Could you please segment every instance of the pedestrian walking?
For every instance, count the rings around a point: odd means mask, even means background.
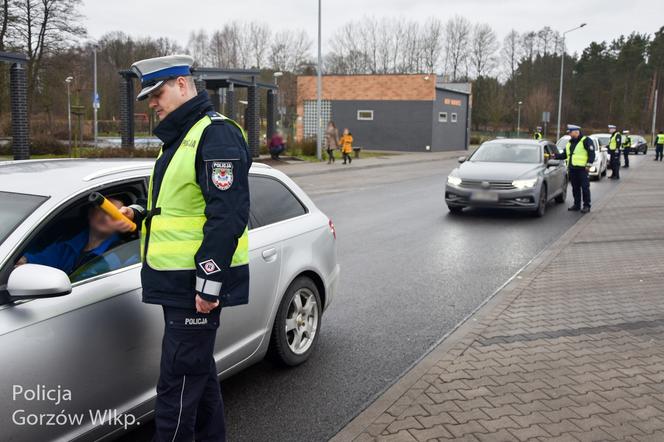
[[[660,129],[660,130],[656,136],[655,141],[655,146],[656,152],[655,161],[659,160],[661,162],[663,158],[664,154],[664,129]]]
[[[353,144],[353,138],[348,128],[344,128],[343,135],[340,141],[342,151],[343,159],[343,164],[352,164],[352,158],[351,154],[353,151],[352,142]]]
[[[326,151],[328,155],[328,164],[334,163],[335,161],[334,151],[339,148],[339,133],[337,127],[333,121],[329,121],[326,130],[325,135]]]
[[[591,206],[591,199],[589,177],[588,172],[595,159],[594,145],[588,137],[582,135],[580,126],[571,124],[567,126],[567,131],[570,137],[564,152],[556,156],[557,159],[567,159],[570,181],[572,185],[574,204],[567,209],[570,211],[580,211],[583,213],[589,213]]]
[[[631,154],[631,137],[629,136],[630,132],[629,130],[622,130],[623,137],[622,142],[622,146],[624,161],[624,167],[629,169],[629,157]]]
[[[610,167],[612,171],[612,174],[610,178],[616,180],[620,179],[620,154],[622,143],[622,135],[617,129],[615,125],[608,125],[609,132],[611,135],[608,148],[610,157]]]
[[[248,173],[251,163],[245,133],[237,123],[215,112],[206,91],[197,92],[190,69],[193,59],[185,54],[136,61],[131,67],[140,79],[142,88],[136,100],[147,99],[149,107],[155,111],[160,121],[153,133],[164,142],[149,181],[147,203],[121,208],[121,212],[141,226],[141,255],[143,263],[141,274],[143,302],[162,306],[165,323],[155,409],[155,441],[225,441],[224,410],[214,355],[215,341],[222,308],[248,303],[249,274],[248,239],[249,198]]]

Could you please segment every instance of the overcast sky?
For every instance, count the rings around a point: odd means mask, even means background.
[[[325,54],[328,39],[342,23],[365,16],[396,17],[424,22],[431,15],[445,21],[456,14],[464,16],[472,22],[484,22],[490,24],[498,34],[500,41],[512,29],[522,32],[539,29],[547,25],[558,31],[568,30],[583,22],[589,23],[586,27],[568,34],[567,47],[572,51],[581,51],[591,41],[611,40],[621,34],[636,30],[652,34],[664,25],[664,2],[659,0],[402,0],[323,0],[323,50]],[[306,30],[314,41],[314,52],[317,32],[317,0],[170,0],[148,1],[124,0],[84,0],[83,12],[90,37],[95,39],[110,31],[121,30],[133,36],[169,37],[185,45],[192,30],[203,29],[210,31],[220,28],[225,22],[235,20],[258,20],[272,23],[275,30],[286,28],[298,28]]]

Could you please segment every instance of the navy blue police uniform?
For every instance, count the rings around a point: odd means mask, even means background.
[[[587,163],[592,164],[595,160],[595,155],[594,146],[591,139],[583,136],[580,131],[580,127],[569,125],[568,132],[578,129],[580,133],[578,138],[570,138],[570,158],[567,158],[566,148],[562,153],[557,155],[556,158],[561,159],[566,159],[568,164],[568,171],[570,182],[572,186],[574,204],[568,209],[574,211],[582,210],[584,212],[589,211],[591,206],[591,198],[589,176],[588,171],[585,166],[576,166],[572,165],[572,157],[575,150],[581,148],[586,149],[588,157]],[[585,141],[579,145],[580,139]],[[583,209],[580,208],[583,201]]]
[[[166,116],[154,130],[154,134],[163,141],[162,154],[157,160],[153,172],[152,201],[156,201],[167,168],[187,133],[196,122],[208,115],[212,121],[204,130],[197,149],[195,164],[196,179],[204,198],[206,220],[203,228],[204,238],[195,256],[196,270],[155,270],[145,261],[141,270],[143,302],[162,305],[165,324],[155,410],[155,441],[225,441],[224,409],[214,355],[215,342],[222,307],[247,304],[249,293],[249,265],[230,267],[230,260],[237,246],[237,238],[241,236],[248,223],[249,213],[249,195],[248,172],[252,162],[245,139],[239,129],[213,112],[213,108],[206,90],[201,92]],[[220,161],[232,162],[233,178],[230,187],[222,189],[212,183],[213,166]],[[145,226],[148,244],[151,214],[146,211],[145,204],[131,205],[137,221],[146,220]],[[220,301],[220,305],[207,314],[197,312],[195,305],[196,294],[210,302]],[[197,290],[196,279],[210,281],[221,288],[217,296]],[[201,264],[211,260],[216,264],[213,271]]]

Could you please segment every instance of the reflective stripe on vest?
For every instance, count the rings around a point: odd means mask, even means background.
[[[619,133],[615,132],[611,135],[609,146],[609,149],[612,150],[616,150],[617,148],[617,138],[618,134]]]
[[[664,133],[659,133],[661,134],[657,134],[656,142],[657,143],[655,144],[664,145]]]
[[[196,176],[196,155],[199,142],[205,129],[212,123],[212,119],[223,119],[238,127],[246,141],[246,135],[242,128],[234,121],[218,114],[213,117],[207,115],[195,123],[182,140],[166,169],[155,205],[152,200],[153,184],[153,175],[151,175],[149,183],[147,209],[151,212],[155,207],[161,210],[150,218],[150,231],[147,243],[147,256],[144,256],[147,231],[145,219],[141,231],[141,257],[154,270],[195,270],[195,256],[203,241],[203,227],[206,221],[205,210],[205,201]],[[249,264],[248,243],[248,228],[244,229],[232,258],[231,267]],[[160,150],[158,158],[163,154]]]
[[[570,161],[570,155],[571,141],[568,141],[566,148],[566,152],[568,161],[571,166],[578,167],[586,167],[588,163],[588,153],[584,145],[584,142],[587,136],[583,136],[577,143],[575,147],[574,152]]]

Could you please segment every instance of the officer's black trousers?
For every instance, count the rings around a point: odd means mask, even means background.
[[[591,206],[590,185],[588,172],[583,168],[579,168],[569,167],[569,176],[572,188],[574,203],[574,207],[581,207],[581,201],[583,198],[583,206],[590,208]]]
[[[620,153],[618,149],[614,150],[609,150],[610,158],[610,165],[612,172],[612,177],[617,178],[621,177],[620,176],[619,169],[620,171]]]
[[[664,145],[658,144],[656,146],[656,156],[655,160],[657,160],[662,161],[662,160],[664,156]]]
[[[631,148],[623,148],[624,163],[624,167],[629,167],[629,156],[631,153]]]
[[[225,431],[224,408],[213,353],[217,328],[219,327],[220,306],[208,314],[198,313],[194,310],[168,307],[164,306],[165,329],[162,344],[162,352],[155,410],[155,441],[159,442],[184,441],[191,442],[192,440],[210,442],[225,441]]]

